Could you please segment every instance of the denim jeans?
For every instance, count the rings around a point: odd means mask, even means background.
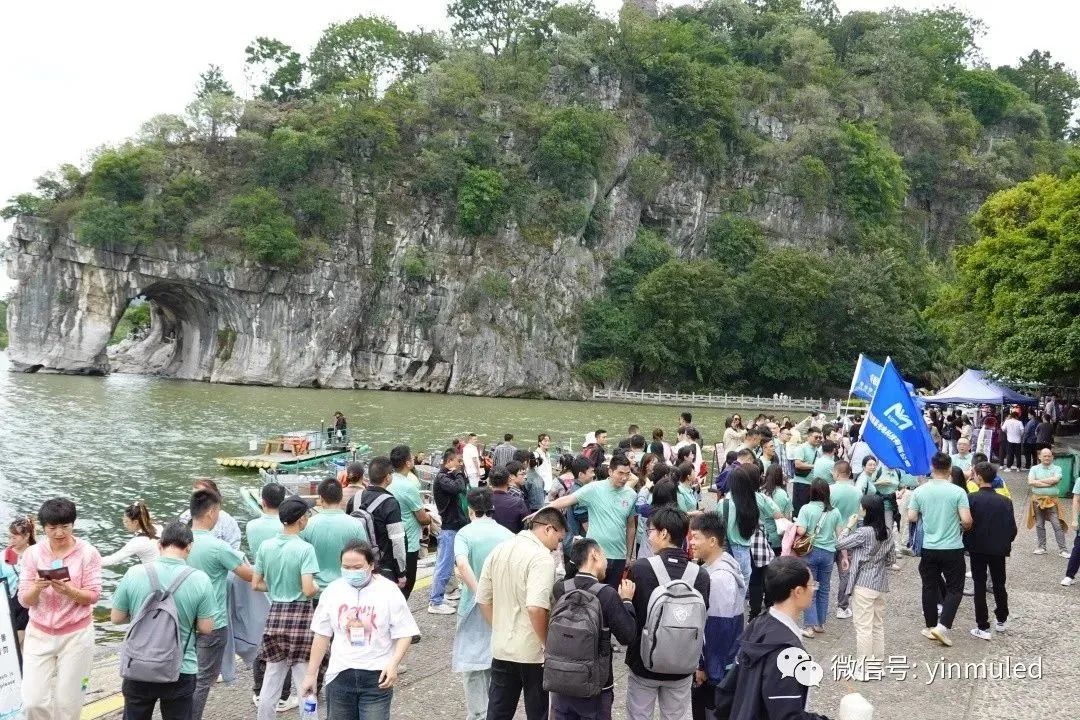
[[[835,552],[814,547],[805,558],[814,579],[818,582],[819,586],[815,594],[813,603],[808,607],[804,614],[804,625],[809,626],[824,626],[828,615],[831,581]]]
[[[457,530],[441,529],[438,536],[438,544],[430,602],[431,606],[443,604],[446,586],[453,572],[455,563],[454,554],[454,544]]]
[[[744,586],[748,587],[753,568],[752,567],[751,555],[749,547],[731,543],[728,547],[729,552],[738,563],[744,579]]]
[[[328,716],[334,720],[389,720],[393,689],[378,689],[380,672],[355,669],[346,669],[339,674],[325,687]]]
[[[210,635],[197,635],[196,642],[198,661],[198,671],[195,690],[193,695],[191,716],[192,720],[202,720],[204,710],[210,690],[216,682],[223,662],[229,627],[215,629]]]

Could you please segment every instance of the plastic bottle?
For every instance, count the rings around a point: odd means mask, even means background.
[[[318,720],[317,703],[317,699],[315,695],[308,695],[303,698],[301,715],[300,716],[301,720]]]
[[[851,693],[846,695],[841,699],[839,711],[839,720],[873,720],[874,714],[874,708],[865,697],[858,693]]]

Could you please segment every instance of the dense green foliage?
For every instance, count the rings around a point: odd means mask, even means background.
[[[981,65],[977,44],[982,24],[955,9],[839,13],[830,0],[708,0],[671,9],[655,20],[629,7],[617,17],[600,16],[588,3],[544,0],[452,0],[447,7],[454,35],[402,31],[384,18],[364,15],[330,24],[306,58],[275,38],[258,37],[245,49],[252,99],[242,100],[213,65],[202,75],[186,114],[151,118],[136,141],[98,153],[85,173],[69,166],[38,180],[38,192],[16,196],[0,215],[38,214],[73,228],[83,243],[129,246],[165,240],[219,253],[224,262],[254,261],[291,268],[350,243],[378,283],[398,275],[411,283],[436,283],[445,268],[416,247],[396,258],[395,220],[408,211],[427,212],[434,227],[467,237],[472,253],[466,311],[517,299],[501,263],[518,253],[590,253],[577,277],[597,299],[578,309],[581,376],[591,381],[801,391],[844,384],[858,352],[894,356],[906,374],[918,377],[938,370],[971,348],[950,354],[937,330],[953,337],[942,321],[922,317],[954,249],[975,239],[968,214],[991,194],[1036,175],[1080,168],[1080,155],[1065,140],[1079,87],[1072,73],[1042,50],[996,70]],[[627,206],[641,208],[639,236],[621,255],[612,219]]]
[[[151,323],[150,307],[149,303],[141,302],[128,306],[117,325],[109,342],[110,345],[118,343],[149,328]]]
[[[8,343],[7,320],[7,311],[8,303],[4,300],[0,300],[0,350],[6,349]]]
[[[951,342],[957,362],[985,366],[1009,378],[1076,384],[1080,374],[1080,278],[1075,270],[1080,266],[1080,174],[1065,179],[1044,175],[992,196],[974,218],[980,239],[957,253],[956,283],[943,288],[928,314]]]

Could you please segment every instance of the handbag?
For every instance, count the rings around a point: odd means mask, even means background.
[[[820,531],[827,512],[823,509],[822,513],[818,521],[812,534],[805,534],[795,539],[792,548],[792,552],[797,556],[801,557],[807,555],[812,549],[817,535]]]

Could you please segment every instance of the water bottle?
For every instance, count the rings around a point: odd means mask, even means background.
[[[302,711],[300,716],[301,720],[318,720],[317,705],[317,699],[315,695],[309,695],[303,698]]]

